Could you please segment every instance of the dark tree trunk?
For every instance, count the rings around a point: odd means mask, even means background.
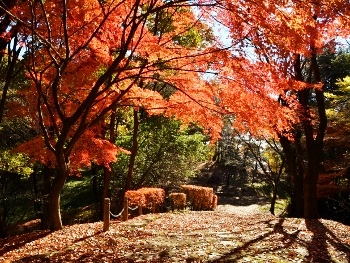
[[[296,144],[298,140],[296,137],[294,145],[286,136],[280,135],[280,142],[283,149],[285,159],[286,171],[290,179],[291,188],[290,189],[290,195],[291,199],[288,214],[288,216],[293,217],[303,217],[304,213],[303,185],[303,168],[298,161],[297,157],[296,148]]]
[[[133,143],[130,157],[129,166],[127,177],[126,179],[125,190],[127,190],[131,189],[132,177],[133,175],[134,165],[138,149],[138,134],[139,124],[138,111],[134,109],[134,122],[133,139]]]
[[[0,238],[3,238],[8,236],[7,228],[7,224],[6,219],[8,216],[8,210],[6,205],[5,202],[0,202]]]
[[[2,80],[3,81],[1,98],[0,101],[0,123],[2,122],[4,115],[5,109],[5,105],[10,87],[10,85],[13,79],[20,71],[15,72],[15,66],[18,61],[19,54],[22,48],[18,46],[18,40],[17,31],[16,27],[12,27],[8,33],[7,31],[10,27],[12,21],[8,15],[4,15],[0,24],[0,34],[6,34],[10,37],[4,37],[0,39],[0,61],[1,63],[6,53],[7,55],[7,64],[6,73]],[[11,42],[12,48],[9,48]]]
[[[0,214],[0,238],[4,238],[8,236],[5,225],[5,223],[2,219]]]
[[[48,201],[49,209],[49,229],[52,231],[60,230],[63,228],[61,216],[60,205],[60,194],[66,180],[67,176],[66,172],[62,172],[61,174],[57,174],[54,180],[53,181],[52,187],[51,187]]]
[[[304,217],[310,219],[318,218],[317,197],[317,184],[319,169],[319,161],[318,154],[319,146],[314,138],[313,129],[311,122],[311,116],[307,116],[309,117],[303,121],[306,145],[307,163],[307,168],[305,169],[303,185],[304,195]]]
[[[93,170],[92,168],[91,174],[93,175],[92,178],[92,188],[96,203],[97,202],[101,202],[99,187],[98,178],[96,171],[96,168],[94,168]]]
[[[285,159],[286,158],[282,157],[283,158],[279,170],[277,174],[272,174],[273,178],[273,180],[272,184],[273,188],[272,197],[270,205],[270,210],[271,214],[275,215],[275,206],[277,198],[277,193],[281,176],[285,165]]]
[[[270,204],[270,208],[269,210],[271,214],[275,215],[275,206],[277,198],[277,185],[275,184],[273,184],[273,193]]]
[[[60,230],[63,228],[60,207],[60,193],[64,186],[66,180],[69,174],[69,170],[68,163],[66,159],[65,155],[62,150],[61,152],[57,152],[56,154],[57,166],[57,170],[50,189],[49,194],[48,200],[49,210],[49,229],[52,231]]]
[[[103,220],[104,212],[104,202],[105,198],[110,198],[109,189],[111,179],[112,171],[104,167],[103,182],[102,188],[101,191],[100,209],[100,213],[99,215],[101,220]]]
[[[34,209],[35,213],[40,214],[42,213],[42,205],[40,201],[40,193],[38,183],[37,173],[36,168],[34,168],[34,172],[31,175],[33,182],[34,201]]]
[[[58,186],[51,191],[50,192],[48,203],[49,209],[49,227],[50,231],[54,231],[63,229],[61,214],[60,207],[60,192]]]
[[[110,198],[109,188],[112,175],[112,173],[111,169],[104,168],[103,183],[101,191],[100,210],[100,219],[103,220],[104,210],[104,202],[105,198]],[[110,119],[109,132],[109,142],[113,143],[114,144],[115,143],[117,127],[118,127],[118,122],[116,118],[116,115],[115,108],[112,112]]]
[[[49,195],[51,187],[51,180],[50,182],[51,176],[51,172],[54,172],[53,169],[47,168],[49,167],[44,167],[43,171],[41,175],[43,185],[42,186],[41,193],[42,197],[41,212],[41,226],[40,224],[41,229],[49,229],[50,227],[50,221],[49,214],[50,216],[49,201]]]
[[[303,108],[302,124],[304,132],[306,145],[306,168],[304,168],[303,193],[304,197],[304,217],[310,219],[318,218],[317,197],[317,185],[318,177],[323,151],[323,141],[327,124],[327,119],[325,109],[324,95],[322,90],[315,90],[317,106],[318,121],[316,125],[312,123],[312,118],[310,114],[310,107],[309,103],[311,91],[309,88],[298,92],[299,101]],[[322,81],[320,75],[316,58],[316,53],[314,52],[311,58],[310,72],[308,78],[308,82],[310,83],[313,81],[318,82]],[[296,80],[304,81],[301,72],[300,56],[298,56],[295,62]]]

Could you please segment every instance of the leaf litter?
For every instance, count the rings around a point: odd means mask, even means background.
[[[331,220],[308,220],[292,218],[280,218],[261,211],[253,213],[221,211],[189,211],[159,214],[150,214],[136,217],[126,222],[116,221],[111,221],[110,231],[103,233],[103,222],[66,226],[62,230],[51,233],[44,231],[35,231],[31,233],[0,240],[0,262],[139,262],[326,262],[349,263],[350,253],[350,227]]]

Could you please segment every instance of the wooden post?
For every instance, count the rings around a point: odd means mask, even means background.
[[[104,232],[109,231],[110,223],[110,200],[109,198],[105,198],[104,200],[103,215],[103,222],[104,220],[103,230]]]
[[[142,211],[143,213],[142,208],[141,204],[138,208],[138,215],[142,215]]]
[[[123,217],[123,221],[127,221],[128,219],[128,198],[126,197],[124,197],[124,203],[123,208],[124,206]]]

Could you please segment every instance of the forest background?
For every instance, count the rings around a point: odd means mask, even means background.
[[[199,164],[212,161],[227,172],[220,174],[234,190],[236,180],[246,182],[252,187],[259,177],[259,187],[268,186],[266,193],[272,197],[270,210],[274,214],[274,203],[279,194],[288,199],[287,215],[294,217],[317,218],[321,215],[349,223],[349,195],[348,146],[350,63],[348,44],[350,4],[346,1],[212,1],[97,1],[93,0],[57,1],[8,1],[0,3],[1,94],[0,109],[1,140],[0,207],[0,236],[7,236],[12,224],[39,217],[43,229],[62,230],[61,205],[61,192],[70,200],[75,200],[81,205],[94,203],[96,215],[102,215],[101,199],[112,197],[112,211],[118,211],[125,191],[145,186],[154,186],[170,189],[196,173]],[[225,28],[218,38],[212,26]],[[85,195],[84,187],[91,187],[93,195]],[[65,203],[65,210],[75,205]]]

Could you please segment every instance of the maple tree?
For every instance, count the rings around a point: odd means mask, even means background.
[[[29,1],[19,4],[9,11],[1,7],[4,12],[15,20],[22,35],[29,36],[23,43],[27,48],[26,65],[27,76],[33,81],[31,87],[21,92],[22,98],[12,114],[30,117],[33,127],[40,128],[41,134],[32,140],[18,147],[17,151],[25,152],[35,161],[39,161],[49,167],[55,167],[56,171],[52,181],[47,205],[50,209],[49,220],[51,230],[57,230],[62,228],[60,213],[60,192],[68,175],[93,162],[109,168],[110,163],[116,161],[116,156],[121,149],[102,137],[103,119],[117,107],[133,106],[145,108],[149,114],[164,113],[166,108],[170,108],[168,116],[176,115],[188,122],[193,121],[208,127],[211,120],[219,126],[219,117],[215,114],[203,112],[203,108],[214,108],[213,92],[200,77],[199,73],[207,71],[208,56],[213,56],[209,50],[187,47],[181,44],[182,36],[201,23],[196,18],[189,7],[196,2],[176,1],[103,1],[92,0],[86,1],[65,1],[53,0],[43,2]],[[149,20],[162,10],[171,16],[173,30],[154,34],[148,27]],[[154,80],[165,84],[178,90],[168,99],[164,99],[158,92],[143,87]],[[212,135],[217,136],[217,130],[211,129]],[[192,102],[195,93],[196,103]]]
[[[221,82],[220,95],[221,102],[227,111],[234,115],[234,127],[242,132],[249,132],[256,136],[262,135],[267,137],[271,136],[279,139],[284,149],[287,169],[293,179],[293,202],[298,206],[296,214],[308,218],[317,218],[317,200],[316,191],[318,174],[320,170],[323,143],[327,122],[325,111],[323,88],[320,75],[317,57],[325,49],[335,49],[336,45],[335,37],[349,37],[349,27],[347,21],[349,17],[350,4],[345,1],[280,1],[218,1],[214,10],[207,8],[205,14],[210,21],[217,21],[228,29],[231,43],[226,53],[220,53],[222,67],[217,68],[219,81]],[[305,151],[301,153],[301,135],[305,142]],[[305,161],[302,156],[306,157]]]

